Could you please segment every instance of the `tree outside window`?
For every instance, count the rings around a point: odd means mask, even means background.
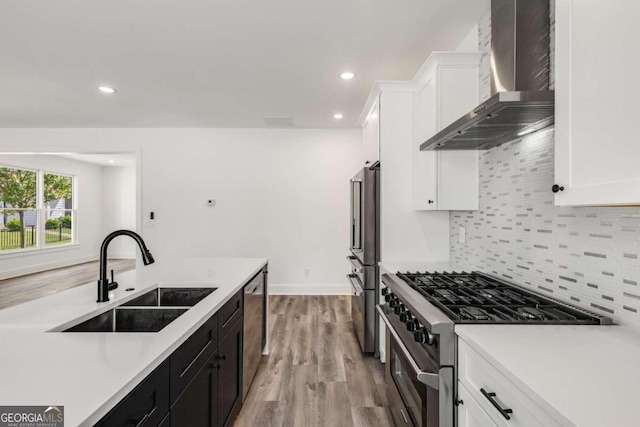
[[[67,243],[72,243],[73,191],[73,177],[63,175],[10,167],[0,167],[0,212],[2,220],[0,224],[0,251],[24,249],[30,247],[38,247],[45,245]]]

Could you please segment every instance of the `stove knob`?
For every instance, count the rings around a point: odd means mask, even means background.
[[[408,309],[406,312],[402,312],[399,316],[400,317],[400,321],[404,323],[411,321],[413,318],[413,317],[410,311]]]
[[[389,306],[392,308],[393,308],[398,304],[398,300],[392,296],[388,302]]]
[[[396,315],[400,315],[401,313],[405,312],[405,308],[403,302],[402,304],[401,302],[394,306],[394,312]]]
[[[392,293],[388,293],[384,295],[384,298],[386,302],[390,302],[394,296]]]
[[[389,289],[386,287],[382,288],[381,291],[382,295],[387,296],[389,293]]]
[[[417,330],[419,327],[419,323],[417,319],[412,319],[406,323],[406,328],[409,332],[413,332]]]
[[[414,331],[414,340],[417,342],[429,345],[432,345],[434,341],[434,336],[429,331],[424,328],[421,328]]]

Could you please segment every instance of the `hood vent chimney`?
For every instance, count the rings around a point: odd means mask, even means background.
[[[554,92],[549,90],[550,56],[550,17],[549,0],[492,0],[491,18],[492,22],[491,63],[492,97],[478,107],[438,133],[421,145],[420,150],[455,150],[488,149],[551,125],[554,121]]]

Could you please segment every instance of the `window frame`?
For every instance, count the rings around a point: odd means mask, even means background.
[[[70,173],[55,172],[48,169],[18,166],[4,163],[0,163],[0,168],[4,168],[32,172],[36,173],[36,205],[34,209],[23,208],[19,208],[28,211],[35,210],[37,219],[36,229],[37,237],[36,246],[30,247],[4,250],[0,249],[0,258],[5,257],[9,258],[11,257],[31,254],[35,252],[46,251],[56,251],[68,249],[79,245],[78,239],[77,214],[78,207],[77,196],[77,175]],[[46,220],[47,208],[44,202],[45,198],[44,189],[44,179],[45,175],[53,175],[71,178],[71,209],[65,209],[65,211],[70,210],[72,219],[71,224],[71,242],[52,245],[46,245]],[[7,209],[5,205],[1,210]]]

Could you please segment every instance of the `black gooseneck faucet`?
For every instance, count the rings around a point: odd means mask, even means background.
[[[115,289],[118,285],[113,280],[113,273],[111,284],[109,281],[107,274],[107,252],[109,243],[115,238],[122,235],[128,236],[134,239],[140,248],[144,265],[148,265],[154,262],[154,258],[153,257],[147,248],[144,241],[140,235],[130,230],[118,230],[109,234],[104,240],[101,247],[100,256],[100,277],[97,283],[97,287],[98,295],[97,302],[109,302],[109,290]]]

